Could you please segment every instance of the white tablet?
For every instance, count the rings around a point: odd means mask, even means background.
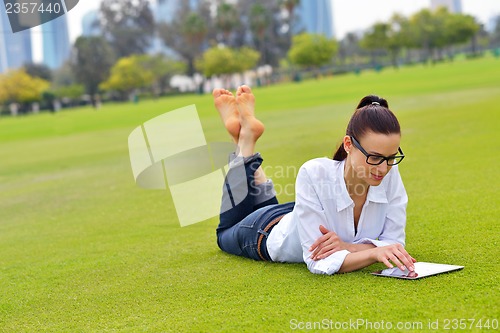
[[[392,277],[406,279],[417,279],[438,274],[460,270],[464,268],[464,266],[450,265],[446,264],[442,264],[423,262],[417,262],[413,265],[415,266],[415,271],[411,272],[408,270],[403,271],[396,267],[390,268],[375,272],[370,273],[377,276]]]

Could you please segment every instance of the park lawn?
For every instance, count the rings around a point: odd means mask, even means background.
[[[335,324],[356,323],[359,330],[397,331],[398,322],[411,329],[398,331],[423,331],[438,324],[438,329],[453,328],[454,320],[466,319],[467,327],[477,331],[488,322],[491,332],[500,319],[498,274],[499,235],[498,162],[500,111],[500,59],[484,58],[429,66],[417,66],[333,77],[255,89],[258,114],[267,127],[258,147],[265,160],[266,172],[275,182],[281,202],[293,200],[294,179],[301,164],[312,158],[331,155],[341,140],[348,120],[360,97],[372,93],[386,97],[400,120],[403,129],[402,148],[407,156],[400,169],[409,197],[407,229],[407,249],[417,260],[465,265],[464,271],[412,281],[373,277],[368,273],[383,266],[377,264],[354,273],[326,276],[312,275],[303,264],[279,264],[258,262],[225,254],[217,248],[215,237],[216,217],[181,229],[169,192],[143,190],[135,186],[128,157],[127,136],[136,126],[162,113],[187,105],[196,104],[208,142],[228,140],[212,104],[211,96],[190,95],[132,104],[105,105],[101,110],[84,109],[0,120],[0,332],[115,332],[282,332],[321,323],[320,328],[335,328]]]

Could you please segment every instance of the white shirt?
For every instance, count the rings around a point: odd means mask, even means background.
[[[362,209],[356,233],[354,226],[354,203],[348,194],[344,178],[344,167],[345,161],[340,162],[326,158],[318,158],[306,162],[299,170],[296,181],[296,202],[293,211],[285,215],[282,219],[272,230],[267,240],[267,249],[272,260],[278,262],[305,262],[312,273],[321,274],[334,274],[340,269],[345,258],[350,252],[346,250],[338,251],[323,259],[315,261],[310,258],[311,253],[308,248],[322,235],[319,229],[320,224],[324,226],[329,230],[333,231],[345,242],[355,244],[370,243],[376,246],[383,246],[395,243],[405,244],[405,235],[407,196],[397,166],[392,167],[379,185],[369,187],[366,201]]]

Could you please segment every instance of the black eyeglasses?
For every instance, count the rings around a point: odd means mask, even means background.
[[[391,166],[399,164],[404,158],[405,156],[403,152],[399,146],[398,151],[401,155],[397,155],[386,157],[385,156],[369,154],[352,135],[350,137],[355,147],[357,147],[366,157],[366,163],[372,165],[379,165],[386,161],[388,166]]]

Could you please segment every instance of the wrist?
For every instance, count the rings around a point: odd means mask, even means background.
[[[345,249],[346,249],[351,252],[358,252],[368,250],[375,248],[376,248],[376,246],[370,243],[368,244],[357,244],[345,243],[346,245]]]

